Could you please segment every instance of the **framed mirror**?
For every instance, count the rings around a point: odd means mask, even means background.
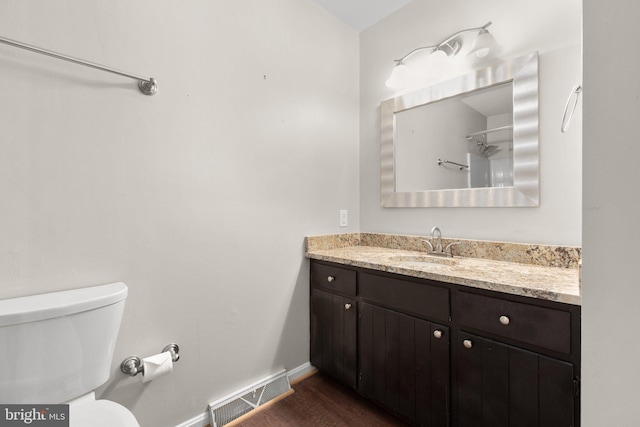
[[[499,63],[429,87],[385,101],[381,105],[381,207],[534,207],[539,205],[538,130],[538,54],[532,54]]]

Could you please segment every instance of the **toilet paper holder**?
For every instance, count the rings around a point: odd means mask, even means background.
[[[141,358],[137,356],[130,356],[123,360],[120,366],[121,371],[125,374],[132,376],[132,377],[144,371]],[[167,352],[167,351],[171,353],[172,361],[176,362],[180,359],[179,352],[179,347],[176,343],[171,343],[166,346],[162,349],[162,353]]]

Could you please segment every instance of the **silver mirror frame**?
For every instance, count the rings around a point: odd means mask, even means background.
[[[417,91],[381,102],[381,146],[380,185],[381,207],[539,207],[539,180],[538,53],[534,53],[502,62]],[[397,113],[426,104],[510,81],[513,81],[513,150],[514,162],[513,173],[514,185],[510,187],[467,188],[423,191],[419,192],[397,192],[395,179],[396,173],[394,141]]]

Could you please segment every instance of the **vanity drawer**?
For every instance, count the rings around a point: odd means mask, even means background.
[[[365,273],[361,273],[359,277],[359,296],[368,302],[376,303],[387,307],[422,317],[439,320],[445,322],[449,321],[450,308],[449,289],[438,286]]]
[[[494,298],[465,292],[457,292],[456,301],[453,312],[454,319],[461,325],[519,341],[550,350],[567,354],[571,353],[571,314],[566,311]]]
[[[351,270],[330,265],[319,264],[315,262],[311,262],[310,278],[312,287],[321,288],[332,291],[352,296],[356,296],[356,272]]]

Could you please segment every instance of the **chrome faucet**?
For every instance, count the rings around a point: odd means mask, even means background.
[[[437,226],[432,228],[430,235],[432,241],[435,239],[437,239],[435,246],[435,252],[443,252],[442,241],[442,237],[441,230]]]
[[[453,257],[452,247],[461,243],[457,242],[453,242],[449,243],[446,247],[443,247],[442,240],[442,233],[438,226],[432,228],[430,235],[430,239],[424,239],[423,241],[429,245],[428,255]]]

